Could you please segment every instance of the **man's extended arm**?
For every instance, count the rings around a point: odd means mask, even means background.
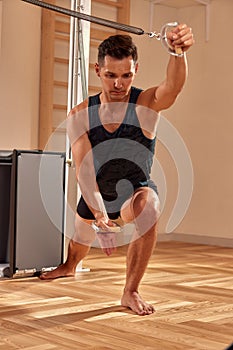
[[[175,52],[175,47],[181,47],[184,53],[185,54],[181,57],[170,55],[165,79],[159,86],[145,90],[141,96],[142,104],[146,104],[150,108],[158,112],[171,106],[182,89],[186,80],[187,74],[187,62],[185,52],[193,45],[194,41],[192,31],[186,24],[182,24],[177,26],[174,30],[167,34],[167,36],[171,46],[173,46]]]

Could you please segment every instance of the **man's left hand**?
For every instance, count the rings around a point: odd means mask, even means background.
[[[179,24],[179,25],[172,30],[172,31],[167,34],[167,37],[171,46],[174,47],[174,52],[176,48],[181,48],[183,52],[187,51],[194,43],[194,39],[192,31],[192,28],[189,27],[185,24]]]

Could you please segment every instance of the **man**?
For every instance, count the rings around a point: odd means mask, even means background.
[[[77,178],[82,195],[78,204],[75,225],[75,234],[69,244],[67,261],[56,269],[52,271],[41,275],[41,279],[50,279],[65,276],[73,276],[77,265],[88,253],[92,242],[95,238],[95,233],[92,225],[94,219],[96,227],[103,232],[97,235],[103,250],[109,256],[115,249],[114,233],[108,234],[116,229],[114,220],[120,217],[123,223],[135,223],[135,230],[127,252],[127,261],[126,282],[121,301],[122,305],[131,309],[138,315],[147,315],[154,312],[154,307],[143,300],[139,294],[138,289],[156,243],[156,231],[159,215],[159,201],[156,186],[150,178],[150,173],[154,151],[159,112],[171,106],[182,89],[186,80],[187,68],[185,53],[194,43],[191,28],[184,24],[180,24],[168,34],[169,45],[173,48],[182,48],[184,54],[181,58],[170,54],[166,79],[158,86],[150,88],[143,91],[132,86],[133,82],[138,70],[137,49],[129,35],[117,35],[109,37],[100,44],[98,54],[98,62],[95,66],[95,71],[101,82],[102,89],[100,94],[90,97],[72,110],[69,115],[68,122],[68,129],[76,171]]]

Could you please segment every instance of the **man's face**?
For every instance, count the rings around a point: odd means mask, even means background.
[[[103,97],[106,102],[124,102],[128,100],[129,93],[134,79],[138,69],[138,63],[135,64],[131,56],[124,58],[120,60],[109,56],[105,56],[104,62],[100,65],[96,64],[95,69],[97,74],[100,78],[102,85]]]

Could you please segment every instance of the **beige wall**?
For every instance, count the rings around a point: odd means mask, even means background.
[[[32,149],[37,147],[38,135],[38,112],[39,90],[39,72],[40,50],[40,9],[33,6],[17,0],[2,0],[1,36],[0,73],[0,149]]]
[[[160,5],[155,7],[153,29],[158,31],[163,23],[177,19],[181,22],[186,22],[191,25],[195,34],[196,43],[188,55],[189,68],[189,77],[184,90],[172,108],[162,113],[174,126],[184,141],[189,151],[194,171],[194,187],[191,203],[182,221],[175,229],[175,233],[183,234],[187,237],[193,235],[197,237],[208,236],[213,238],[232,238],[233,227],[232,214],[233,188],[232,184],[233,172],[233,163],[231,159],[231,152],[233,148],[233,139],[231,135],[233,127],[232,114],[233,104],[232,91],[233,73],[231,67],[233,60],[233,48],[229,38],[233,9],[233,0],[212,0],[210,16],[210,40],[205,43],[205,9],[202,5],[176,9]],[[0,149],[25,148],[37,148],[39,82],[40,22],[40,9],[36,7],[17,0],[3,0],[2,35],[0,73]],[[145,36],[134,36],[135,42],[139,45],[141,69],[138,74],[135,84],[143,88],[157,84],[163,79],[167,62],[169,57],[160,43]],[[158,141],[157,150],[158,158],[165,175],[167,183],[167,195],[165,205],[160,223],[160,232],[165,232],[167,223],[173,209],[179,188],[177,171],[174,160],[162,143]],[[142,28],[150,31],[149,22],[150,14],[149,1],[141,0],[131,0],[131,24]],[[155,167],[153,171],[153,178],[158,178]],[[185,164],[181,171],[185,171]]]
[[[187,23],[192,27],[195,34],[196,44],[188,54],[189,70],[189,77],[184,90],[173,107],[163,113],[179,132],[189,150],[192,162],[194,174],[194,186],[192,198],[189,208],[183,220],[177,227],[174,232],[187,235],[204,236],[223,238],[233,238],[233,227],[232,214],[233,192],[232,180],[233,176],[233,165],[232,158],[233,140],[232,136],[233,124],[232,116],[233,104],[232,92],[233,72],[231,68],[233,60],[233,49],[228,34],[231,30],[233,7],[233,1],[227,0],[212,0],[210,8],[210,38],[208,42],[205,41],[205,7],[201,5],[176,9],[163,6],[156,6],[154,13],[154,30],[158,30],[163,23],[176,20]],[[143,87],[156,84],[161,80],[164,74],[164,66],[168,59],[167,55],[158,42],[153,42],[144,36],[135,39],[140,45],[142,69],[137,81]],[[162,165],[166,176],[167,184],[167,198],[160,224],[160,232],[164,232],[177,196],[178,186],[178,177],[174,162],[164,147],[159,143],[157,150],[158,158]],[[132,24],[149,29],[148,19],[149,5],[146,1],[132,0]]]

